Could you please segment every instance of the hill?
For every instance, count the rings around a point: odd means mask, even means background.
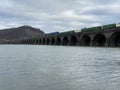
[[[13,40],[26,38],[31,37],[37,35],[43,34],[45,33],[41,30],[36,28],[34,28],[30,26],[21,26],[17,28],[4,29],[0,30],[0,43],[4,42],[8,40]]]

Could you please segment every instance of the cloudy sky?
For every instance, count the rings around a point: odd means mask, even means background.
[[[31,25],[31,26],[39,28],[45,32],[65,31],[72,30],[76,30],[80,29],[84,27],[89,27],[101,25],[106,24],[115,23],[119,23],[120,21],[120,0],[1,0],[0,7],[0,29],[14,27],[16,27],[24,25]]]

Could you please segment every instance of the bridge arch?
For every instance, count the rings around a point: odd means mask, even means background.
[[[77,44],[78,40],[76,36],[75,35],[71,37],[70,40],[70,45],[74,46],[75,45]]]
[[[36,38],[36,44],[40,43],[39,42],[38,38],[37,40]]]
[[[120,47],[120,32],[116,32],[112,34],[108,41],[108,45],[114,47]]]
[[[35,42],[35,39],[31,40],[34,42],[31,44],[35,44],[36,40]]]
[[[57,37],[56,41],[56,45],[60,45],[61,43],[61,38],[59,37]]]
[[[90,46],[91,38],[87,35],[83,35],[82,39],[81,40],[81,45],[84,46]]]
[[[41,44],[42,40],[40,38],[39,40],[39,44]]]
[[[51,40],[51,45],[55,45],[55,39],[53,37]]]
[[[30,40],[28,40],[28,44],[30,44]]]
[[[27,40],[27,44],[30,44],[30,40]]]
[[[95,46],[105,46],[106,42],[106,38],[105,35],[104,35],[100,33],[98,34],[96,34],[93,39],[92,45]]]
[[[27,44],[27,40],[25,40],[24,43]]]
[[[45,43],[45,38],[43,38],[42,41],[42,45],[46,44]]]
[[[46,45],[49,45],[50,44],[50,40],[51,39],[47,38],[46,43]]]
[[[29,44],[31,44],[31,38],[28,43]]]
[[[63,37],[62,45],[68,45],[69,40],[68,37]]]

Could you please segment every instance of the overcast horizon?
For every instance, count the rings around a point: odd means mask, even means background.
[[[50,32],[54,32],[59,31],[59,32],[71,30],[78,30],[85,27],[99,26],[100,25],[115,23],[119,23],[120,15],[120,10],[119,12],[120,4],[120,0],[3,0],[1,4],[0,2],[0,29],[8,28],[17,27],[24,25],[29,25],[40,29],[47,33]]]

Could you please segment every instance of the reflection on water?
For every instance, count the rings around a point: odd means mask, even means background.
[[[31,45],[0,45],[0,90],[120,90],[120,48],[108,48],[88,47],[79,47],[55,46],[51,46]]]

